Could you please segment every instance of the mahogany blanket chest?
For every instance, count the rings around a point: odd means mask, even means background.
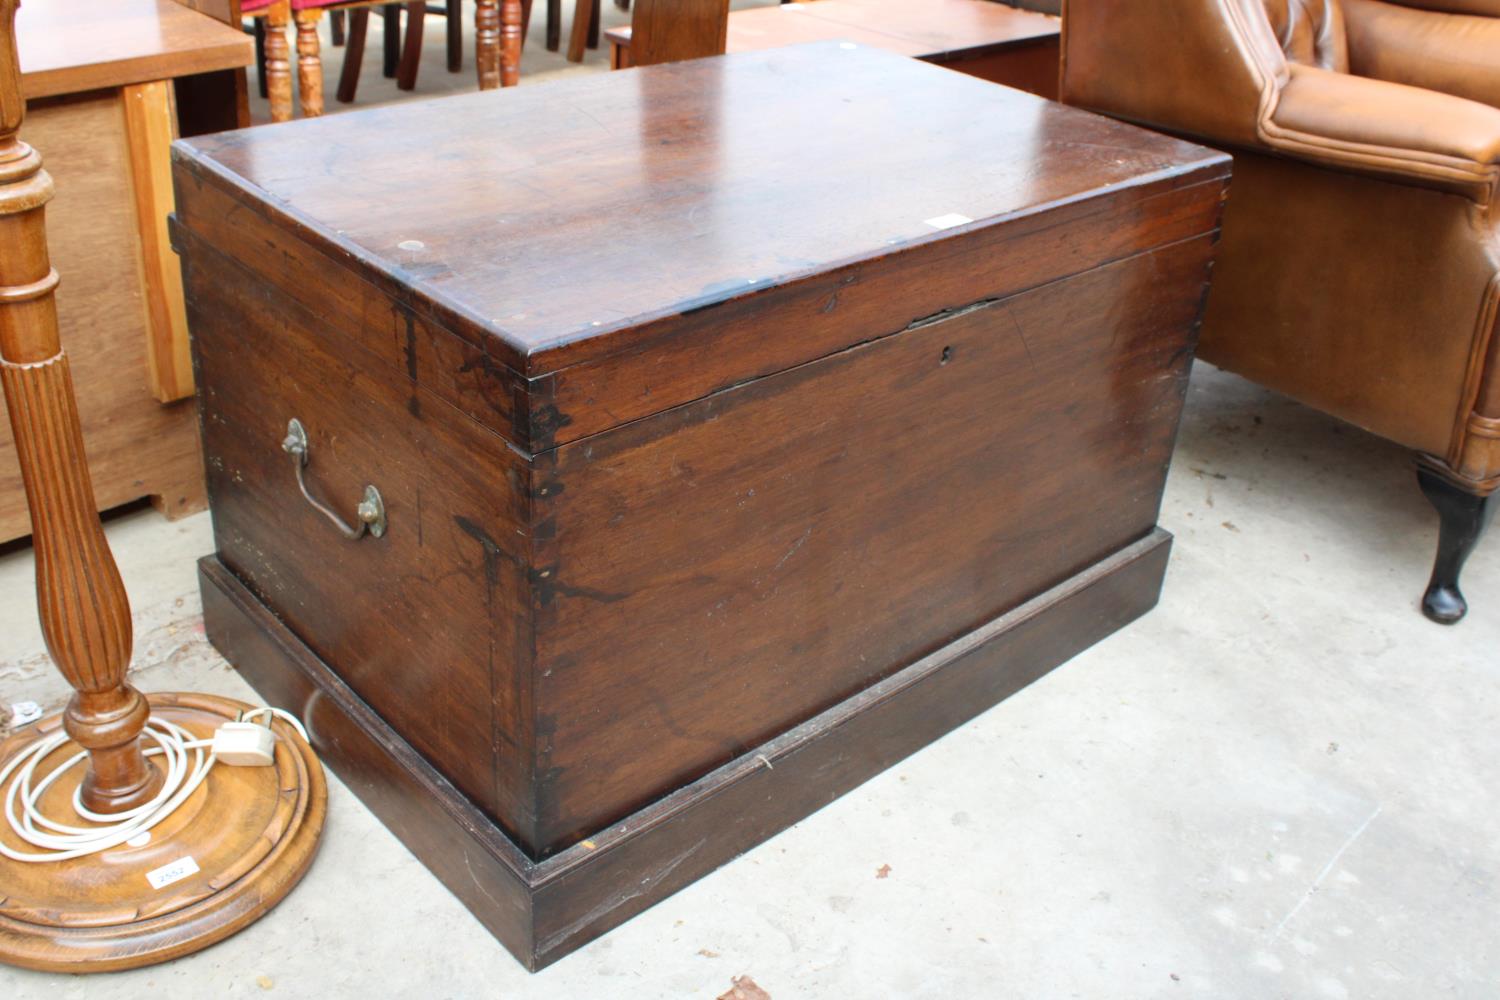
[[[946,70],[846,43],[828,42],[375,109],[183,141],[173,147],[177,210],[171,228],[185,278],[216,552],[200,564],[208,636],[269,700],[302,713],[325,760],[528,968],[550,962],[825,804],[1151,608],[1159,593],[1170,540],[1156,525],[1230,169],[1226,156]]]

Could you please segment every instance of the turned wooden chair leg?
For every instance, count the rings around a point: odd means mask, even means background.
[[[561,0],[547,0],[545,46],[548,51],[558,52],[560,45]]]
[[[447,49],[447,67],[450,73],[460,72],[462,67],[462,0],[446,0],[446,9],[445,24]]]
[[[409,91],[415,88],[421,58],[425,23],[425,2],[418,1],[406,3],[407,27],[397,74],[397,85],[399,89]]]
[[[383,77],[394,78],[397,72],[400,56],[400,4],[385,4],[382,10],[383,42]]]
[[[324,109],[320,42],[317,30],[317,24],[322,12],[319,8],[295,11],[294,16],[297,34],[298,68],[298,85],[302,116],[310,118],[322,115]]]
[[[336,93],[337,100],[342,103],[351,103],[355,100],[361,69],[368,27],[369,9],[355,9],[350,12],[348,31],[343,65]]]
[[[255,49],[255,59],[259,94],[262,99],[266,99],[268,95],[266,76],[266,54],[265,50],[266,32],[265,18],[257,17],[253,19],[253,34]]]
[[[523,40],[522,0],[502,0],[500,12],[500,73],[502,86],[514,86],[519,83],[520,69]]]
[[[501,86],[499,31],[499,0],[475,0],[475,57],[479,90],[495,89]]]
[[[1430,620],[1443,624],[1455,624],[1465,616],[1468,606],[1459,586],[1459,575],[1500,503],[1493,495],[1479,495],[1465,489],[1452,479],[1425,465],[1419,465],[1417,472],[1419,487],[1440,515],[1439,544],[1431,578],[1422,601],[1422,610]]]
[[[275,122],[284,122],[293,118],[293,105],[289,47],[285,31],[291,19],[290,0],[277,0],[268,7],[265,19],[265,72],[271,120]]]

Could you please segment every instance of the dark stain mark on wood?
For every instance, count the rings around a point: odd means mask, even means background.
[[[558,579],[556,563],[531,570],[528,575],[535,590],[538,605],[544,608],[550,606],[558,595],[583,599],[604,603],[614,603],[625,599],[631,595],[625,592],[613,592],[566,584]]]
[[[531,438],[533,449],[538,450],[552,447],[552,439],[557,430],[572,423],[572,418],[563,412],[554,404],[549,403],[535,409],[532,414],[531,423]]]
[[[405,335],[404,352],[407,374],[412,383],[411,391],[406,404],[408,412],[415,417],[421,418],[421,402],[418,387],[418,361],[416,347],[416,331],[414,317],[410,311],[402,309],[401,313],[405,326]]]
[[[455,515],[453,521],[460,529],[480,543],[485,555],[484,565],[487,588],[491,591],[498,581],[500,561],[507,556],[482,527],[462,515]]]

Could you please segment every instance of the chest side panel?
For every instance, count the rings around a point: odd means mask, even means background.
[[[209,247],[245,247],[236,260],[257,279],[274,285],[282,296],[316,314],[326,329],[365,349],[382,364],[407,377],[414,396],[418,386],[520,446],[530,451],[525,382],[504,361],[485,350],[496,343],[474,335],[468,341],[442,324],[399,284],[383,291],[356,273],[348,257],[297,234],[295,226],[270,220],[264,204],[240,189],[231,189],[205,174],[201,163],[178,156],[174,170],[178,224],[173,232],[189,231]],[[423,272],[423,263],[413,260],[410,278],[416,281]]]
[[[998,301],[992,301],[557,449],[540,472],[537,503],[549,532],[537,542],[539,837],[551,850],[586,835],[959,636],[1147,533],[1155,523],[1197,328],[1214,237],[1205,234]]]
[[[337,331],[349,320],[312,312],[229,257],[180,230],[210,497],[218,555],[271,609],[421,753],[509,830],[526,823],[530,809],[529,625],[525,571],[528,464],[502,440]],[[384,537],[348,540],[299,493],[293,461],[281,446],[292,417],[303,424],[310,444],[305,476],[310,493],[350,523],[367,483],[380,491],[389,521]]]

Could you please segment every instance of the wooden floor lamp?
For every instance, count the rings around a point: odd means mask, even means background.
[[[43,211],[54,190],[38,154],[17,137],[25,113],[13,23],[20,0],[0,0],[0,374],[32,517],[40,621],[50,654],[76,692],[65,711],[0,742],[0,769],[25,761],[38,813],[87,835],[146,813],[162,794],[169,755],[147,756],[146,723],[204,741],[251,706],[210,695],[142,695],[124,681],[133,643],[128,600],[96,512],[67,357],[60,347],[54,297],[59,278],[49,261]],[[277,721],[273,764],[260,767],[212,766],[203,781],[153,827],[109,848],[66,860],[67,851],[41,850],[15,830],[8,816],[22,813],[19,772],[0,785],[0,962],[63,973],[131,968],[182,956],[228,936],[263,915],[299,880],[312,860],[326,813],[326,789],[320,763],[290,725]],[[81,746],[88,759],[68,767]],[[101,820],[81,819],[78,804]]]

